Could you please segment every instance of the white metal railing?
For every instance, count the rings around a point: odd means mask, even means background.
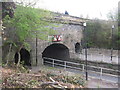
[[[80,70],[84,72],[85,70],[86,65],[78,63],[68,61],[58,60],[60,59],[55,59],[51,58],[43,57],[43,59],[51,60],[51,63],[50,61],[46,61],[44,60],[45,63],[52,64],[53,67],[55,67],[55,65],[61,66],[65,68],[65,69],[68,68],[76,69]],[[113,71],[117,73],[120,73],[120,71],[112,69],[111,69],[100,67],[88,65],[86,66],[89,67],[95,68],[100,70],[100,72],[98,71],[92,70],[88,70],[88,72],[94,72],[100,74],[100,77],[101,79],[103,74],[107,75],[114,76],[118,77],[118,75],[110,74],[111,73],[107,74],[109,73],[105,73],[102,71],[107,70],[113,72]],[[78,67],[76,67],[68,65],[69,64],[70,64],[78,66],[82,66],[82,68]],[[54,63],[57,61],[57,62],[61,62],[64,64]]]

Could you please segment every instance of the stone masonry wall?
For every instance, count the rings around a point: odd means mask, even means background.
[[[82,37],[82,27],[79,25],[74,25],[64,24],[60,24],[59,23],[60,27],[59,26],[57,27],[53,27],[54,30],[57,30],[57,35],[62,35],[63,38],[61,42],[51,42],[38,39],[37,45],[38,49],[37,47],[38,56],[37,54],[38,61],[38,65],[42,64],[42,53],[45,49],[46,47],[54,43],[61,43],[69,48],[70,53],[70,57],[73,57],[74,56],[73,53],[75,54],[75,45],[78,41],[80,44]],[[32,60],[34,63],[32,64],[35,64],[36,56],[36,48],[35,50],[36,46],[35,48],[36,43],[34,40],[31,44],[32,46]]]

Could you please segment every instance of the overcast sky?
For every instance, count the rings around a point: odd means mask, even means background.
[[[111,10],[113,10],[118,7],[118,4],[119,0],[34,0],[38,2],[37,3],[36,7],[37,7],[50,10],[53,11],[63,13],[64,13],[66,9],[70,15],[75,16],[79,16],[77,17],[83,16],[85,18],[89,16],[89,18],[96,18],[103,19],[107,19],[107,13]],[[28,0],[26,1],[31,1],[29,0]]]
[[[83,15],[83,17],[88,17],[89,15],[89,18],[96,18],[105,19],[107,18],[106,15],[109,11],[114,9],[117,8],[119,0],[41,0],[37,3],[37,7],[38,7],[50,10],[52,11],[64,13],[66,9],[70,15],[81,17],[79,16]]]

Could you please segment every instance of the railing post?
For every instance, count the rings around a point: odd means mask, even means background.
[[[84,72],[84,64],[82,64],[82,69]]]
[[[44,65],[44,58],[42,58],[42,65]]]
[[[102,62],[104,62],[104,56],[103,54]]]
[[[54,59],[52,59],[53,61],[53,68],[54,66]]]
[[[92,53],[91,55],[91,62],[92,60]]]
[[[116,58],[116,62],[118,65],[119,60],[117,55]]]
[[[66,69],[66,61],[64,61],[64,69]]]
[[[100,78],[101,80],[102,78],[102,73],[103,69],[101,67]]]
[[[81,52],[80,54],[80,59],[81,57]]]

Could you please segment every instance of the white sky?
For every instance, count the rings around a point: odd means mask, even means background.
[[[76,16],[80,17],[82,14],[84,19],[85,18],[88,16],[90,17],[88,18],[96,18],[103,19],[107,19],[107,15],[109,11],[114,9],[118,7],[118,4],[119,0],[34,0],[38,2],[37,3],[36,7],[42,8],[44,9],[48,9],[48,10],[57,12],[64,13],[66,9],[68,11],[69,15]],[[32,0],[28,0],[26,1],[30,1]]]
[[[38,0],[37,7],[38,7],[50,10],[52,11],[64,13],[66,9],[70,15],[81,17],[79,16],[83,15],[84,18],[88,16],[90,17],[88,18],[97,18],[104,19],[108,18],[106,16],[108,15],[106,15],[109,11],[114,9],[118,7],[118,4],[119,0],[40,0],[39,2]]]

